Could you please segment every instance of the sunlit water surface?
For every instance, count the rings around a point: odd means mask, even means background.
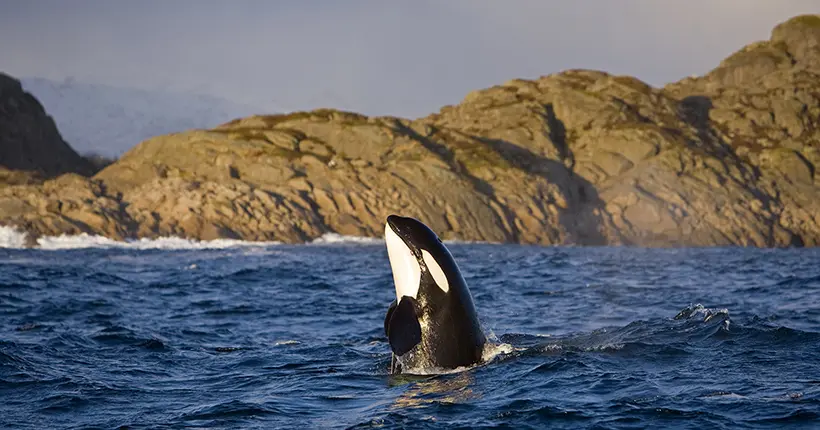
[[[0,250],[0,424],[17,428],[113,427],[142,428],[443,428],[749,428],[814,427],[820,424],[820,259],[819,250],[570,248],[449,244],[467,280],[486,331],[496,339],[487,363],[455,373],[419,377],[389,376],[390,354],[383,332],[383,316],[395,293],[384,244],[364,242],[303,245],[228,246],[223,249],[140,249]]]

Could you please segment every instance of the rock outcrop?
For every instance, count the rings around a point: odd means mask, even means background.
[[[461,103],[419,120],[367,116],[331,110],[243,118],[210,130],[194,130],[148,139],[90,179],[71,174],[37,185],[19,185],[0,190],[0,223],[15,225],[36,235],[85,232],[119,238],[175,235],[203,239],[224,237],[301,243],[331,231],[346,235],[381,236],[385,217],[392,212],[418,217],[447,239],[548,244],[674,246],[815,246],[820,244],[820,193],[815,170],[820,158],[820,17],[803,15],[777,26],[769,41],[752,44],[726,59],[711,73],[655,89],[634,78],[586,70],[571,70],[533,80],[516,80],[468,94]]]
[[[51,177],[66,173],[74,173],[89,175],[93,173],[93,166],[74,151],[61,137],[52,118],[48,116],[40,103],[30,94],[24,91],[19,81],[0,72],[0,184],[16,184],[36,182],[46,177]]]

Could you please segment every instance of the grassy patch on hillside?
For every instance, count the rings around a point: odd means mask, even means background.
[[[470,171],[476,171],[489,168],[496,169],[508,169],[513,166],[488,143],[472,139],[457,139],[448,141],[448,145],[452,150],[457,161]]]
[[[820,15],[816,15],[806,14],[808,15],[803,15],[795,17],[787,21],[787,23],[793,23],[811,27],[820,27]]]
[[[265,124],[272,128],[280,124],[288,122],[297,121],[315,120],[320,121],[334,121],[342,124],[353,125],[366,124],[368,120],[367,116],[356,113],[323,108],[310,111],[301,111],[278,115],[270,115],[262,117]]]

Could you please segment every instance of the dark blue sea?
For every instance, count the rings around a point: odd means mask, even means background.
[[[220,249],[184,249],[90,248],[59,250],[0,249],[0,423],[3,427],[39,429],[74,428],[640,428],[820,428],[820,249],[693,249],[591,248],[448,244],[468,282],[486,332],[494,339],[481,365],[447,374],[391,377],[389,348],[383,333],[383,316],[395,293],[384,243],[341,242],[309,245],[230,246]]]

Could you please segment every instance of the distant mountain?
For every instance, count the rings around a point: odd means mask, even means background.
[[[39,100],[56,123],[64,139],[82,154],[94,153],[110,157],[119,155],[141,142],[151,137],[192,129],[210,128],[234,119],[260,113],[266,113],[264,108],[236,103],[225,99],[205,95],[116,87],[82,82],[71,79],[56,81],[36,78],[21,78],[22,86]]]
[[[40,176],[48,177],[68,173],[77,173],[91,176],[97,169],[87,160],[82,158],[64,141],[53,121],[35,97],[24,91],[17,79],[0,72],[0,186],[16,183],[26,183]]]

